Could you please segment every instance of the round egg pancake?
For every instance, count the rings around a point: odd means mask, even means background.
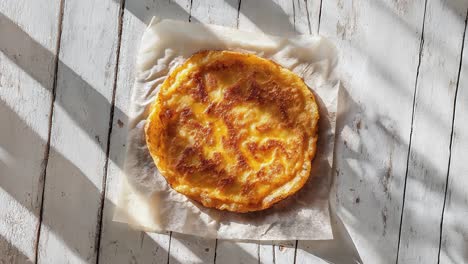
[[[302,79],[291,71],[271,61],[254,55],[228,51],[202,51],[193,55],[169,75],[160,88],[157,98],[151,107],[145,128],[147,145],[157,167],[172,188],[176,191],[208,207],[237,212],[248,212],[262,210],[297,192],[306,182],[309,177],[311,166],[311,161],[315,155],[319,114],[315,98]]]

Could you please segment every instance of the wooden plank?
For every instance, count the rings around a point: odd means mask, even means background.
[[[340,218],[335,214],[335,210],[331,210],[330,215],[333,235],[333,239],[320,241],[321,240],[313,241],[298,241],[298,244],[296,254],[296,264],[317,263],[363,263],[359,256],[359,255],[347,230]]]
[[[259,259],[259,244],[252,242],[235,242],[228,240],[217,240],[217,249],[216,254],[215,263],[224,264],[236,264],[240,263],[245,264],[262,262]]]
[[[318,34],[319,26],[320,22],[321,8],[321,0],[293,0],[294,16],[294,23],[295,31],[301,34]]]
[[[42,225],[40,232],[38,263],[87,263],[96,261],[101,197],[105,164],[113,82],[115,69],[119,5],[111,1],[86,1],[64,1],[63,21],[57,80],[56,97],[53,114],[51,136],[51,147],[45,182]]]
[[[438,1],[427,1],[423,35],[424,41],[416,90],[412,138],[410,148],[410,153],[406,183],[406,192],[401,227],[401,233],[398,263],[437,263],[440,235],[440,224],[446,187],[446,180],[449,157],[449,151],[454,100],[463,39],[463,34],[465,26],[464,20],[468,6],[468,2],[457,11],[447,7],[445,3]]]
[[[273,252],[274,258],[274,263],[295,263],[296,254],[296,250],[298,242],[293,240],[294,241],[290,241],[278,242],[274,244]]]
[[[238,20],[239,29],[257,32],[262,32],[275,35],[286,36],[295,34],[294,21],[294,15],[293,0],[242,0],[239,11],[239,22]]]
[[[171,241],[170,246],[170,255],[168,263],[213,263],[215,260],[215,239],[206,239],[204,238],[176,233],[172,233]]]
[[[153,15],[163,18],[188,20],[189,14],[189,1],[182,1],[174,2],[127,0],[122,20],[121,44],[115,95],[115,108],[112,127],[109,156],[108,173],[106,185],[106,199],[104,205],[99,261],[103,263],[168,263],[170,237],[169,234],[148,233],[134,230],[125,224],[112,221],[118,194],[120,181],[125,155],[125,147],[127,135],[128,115],[132,86],[135,79],[134,72],[134,64],[141,37],[148,23]]]
[[[191,15],[190,22],[198,22],[218,25],[230,27],[237,27],[237,19],[239,0],[219,0],[209,1],[197,0],[193,0],[190,13]]]
[[[424,11],[424,0],[412,1],[368,1],[360,0],[348,1],[336,0],[322,2],[320,33],[331,38],[335,43],[339,52],[338,75],[344,88],[340,93],[337,127],[337,135],[335,164],[336,168],[335,186],[337,190],[332,203],[336,203],[338,215],[343,222],[351,237],[363,263],[394,263],[396,259],[404,183],[409,140],[414,92]],[[303,255],[298,250],[296,258],[307,262],[308,255]]]
[[[103,214],[99,261],[103,263],[168,263],[170,237],[169,234],[150,233],[134,230],[128,225],[112,221],[118,194],[120,181],[125,155],[125,147],[127,135],[128,115],[132,86],[135,79],[134,72],[134,66],[136,55],[142,34],[153,15],[163,18],[188,20],[189,14],[189,1],[149,1],[126,0],[122,23],[121,42],[115,96],[115,109],[113,119],[110,143],[109,157],[104,208]]]
[[[47,145],[52,94],[58,26],[59,5],[57,1],[42,0],[34,1],[7,0],[0,2],[0,119],[1,126],[0,138],[0,263],[25,263],[34,261],[36,252],[35,248],[42,196],[43,178],[47,156]]]
[[[468,164],[466,161],[466,155],[468,148],[468,117],[468,51],[467,53],[468,40],[466,37],[466,17],[465,20],[465,36],[461,68],[459,74],[459,82],[457,86],[456,99],[454,106],[454,121],[452,130],[451,155],[449,166],[445,208],[443,216],[440,251],[439,254],[440,263],[468,263],[468,255],[466,250],[468,246],[468,226],[465,221],[468,217],[468,177]]]
[[[266,242],[262,242],[258,243],[258,256],[259,262],[264,264],[271,263],[276,263],[274,252],[274,244],[270,241],[264,241]]]

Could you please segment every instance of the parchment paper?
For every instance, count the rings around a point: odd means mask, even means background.
[[[171,231],[211,238],[253,240],[320,240],[333,238],[331,231],[328,200],[331,180],[338,84],[329,79],[335,63],[335,48],[325,38],[308,36],[297,36],[290,38],[284,38],[245,32],[218,26],[189,23],[153,18],[143,36],[137,59],[136,78],[134,85],[129,116],[129,129],[124,172],[114,220],[127,223],[138,229],[160,232]],[[295,72],[304,79],[307,85],[313,89],[320,108],[319,134],[317,154],[312,165],[311,177],[303,188],[295,195],[266,210],[254,213],[240,214],[206,208],[171,189],[157,169],[146,147],[144,129],[149,106],[154,100],[160,86],[169,73],[195,52],[209,49],[225,49],[252,53],[271,59]]]

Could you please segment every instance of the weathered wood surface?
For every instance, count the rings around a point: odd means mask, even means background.
[[[438,263],[442,213],[446,187],[446,181],[450,152],[454,102],[455,94],[457,90],[457,83],[465,23],[465,19],[468,2],[464,1],[464,4],[455,9],[446,3],[439,1],[427,1],[424,25],[420,65],[417,77],[417,84],[415,94],[410,153],[407,172],[403,217],[402,216],[400,245],[398,259],[399,263]]]
[[[33,2],[29,1],[9,0],[0,2],[0,263],[23,263],[34,261],[41,204],[46,160],[48,150],[47,146],[54,74],[59,7],[57,1],[42,0]]]
[[[120,179],[124,159],[128,120],[127,116],[131,93],[131,89],[134,81],[134,66],[137,50],[142,35],[146,26],[154,15],[160,17],[188,21],[190,1],[154,1],[126,0],[122,16],[121,39],[118,70],[116,78],[115,109],[112,124],[106,192],[106,197],[104,205],[99,263],[167,263],[171,239],[169,234],[153,234],[134,230],[124,224],[112,221]],[[112,0],[119,4],[120,0]]]
[[[113,1],[86,0],[82,1],[64,1],[62,27],[59,51],[59,60],[57,72],[56,95],[53,110],[49,156],[45,180],[42,222],[39,236],[38,255],[38,263],[86,263],[95,262],[97,258],[100,227],[101,199],[106,163],[107,143],[116,59],[119,5]]]
[[[467,160],[468,144],[468,54],[467,50],[468,42],[466,35],[467,26],[465,17],[465,24],[464,45],[458,78],[455,84],[455,102],[453,106],[453,113],[454,117],[451,136],[449,162],[447,172],[447,191],[445,195],[445,205],[444,212],[442,216],[442,222],[441,241],[439,253],[440,263],[468,263],[468,257],[467,249],[468,241],[468,227],[466,219],[468,219],[468,164]],[[468,18],[468,11],[466,15]]]
[[[336,171],[336,199],[338,215],[345,225],[356,247],[360,257],[364,263],[395,263],[397,260],[400,220],[403,204],[404,185],[412,118],[413,98],[420,51],[421,36],[424,14],[424,0],[412,1],[368,1],[364,0],[338,1],[323,1],[319,33],[329,37],[335,42],[340,53],[338,71],[344,88],[340,96],[340,112],[338,121],[335,163]],[[300,258],[309,258],[308,253]]]
[[[230,0],[222,1],[180,0],[32,1],[8,1],[0,1],[0,110],[0,187],[0,263],[24,263],[37,261],[43,263],[279,263],[435,263],[467,263],[468,231],[465,219],[468,215],[466,152],[468,148],[468,107],[467,55],[462,53],[466,30],[467,2],[451,0],[383,1],[357,0],[350,1],[290,0]],[[143,31],[153,15],[180,20],[215,24],[280,35],[320,33],[331,38],[340,50],[338,72],[344,88],[340,94],[340,114],[337,129],[335,193],[332,198],[333,210],[332,219],[334,239],[329,241],[293,241],[254,243],[204,239],[177,234],[153,234],[133,230],[124,224],[112,222],[125,148],[128,105],[132,86],[135,55]],[[55,101],[52,105],[55,73],[57,78]]]

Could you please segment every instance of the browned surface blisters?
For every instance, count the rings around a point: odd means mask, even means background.
[[[233,69],[241,72],[242,68],[246,65],[240,60],[235,59],[233,60],[227,60],[225,61],[217,60],[202,67],[205,70],[209,72],[210,71],[216,72],[217,71],[231,70]]]
[[[196,101],[200,101],[204,103],[208,100],[207,99],[208,95],[206,90],[204,81],[202,75],[202,73],[198,72],[194,74],[193,79],[195,86],[192,88],[190,90],[192,96]]]
[[[252,55],[222,51],[207,51],[197,53],[183,65],[174,71],[161,87],[158,99],[152,108],[146,129],[148,147],[158,167],[174,189],[207,206],[238,212],[254,211],[264,209],[296,192],[303,186],[309,175],[310,167],[310,159],[314,156],[318,114],[313,96],[300,78],[276,64]]]
[[[247,143],[247,147],[250,152],[254,158],[258,160],[265,156],[265,154],[270,153],[276,153],[282,155],[283,155],[289,159],[291,159],[294,154],[299,154],[297,150],[292,149],[288,149],[283,142],[276,140],[269,140],[265,142],[266,143],[260,145],[255,142],[249,142]],[[300,146],[296,147],[300,148]]]
[[[224,189],[230,186],[232,186],[235,182],[235,178],[233,177],[226,177],[218,180],[217,185],[218,188]]]
[[[201,130],[201,134],[200,132],[201,138],[203,138],[205,143],[210,146],[212,146],[215,142],[213,137],[213,133],[212,124],[211,124],[207,127],[203,127]]]
[[[242,171],[250,168],[250,167],[245,157],[242,153],[237,153],[237,167],[239,171]]]
[[[216,76],[212,73],[209,72],[204,75],[205,79],[205,82],[207,90],[210,91],[216,89],[217,85],[217,80]]]
[[[249,183],[251,182],[244,184],[242,188],[241,189],[241,193],[245,195],[249,195],[253,190],[255,186],[255,183]],[[251,197],[250,195],[249,197]]]
[[[186,107],[180,112],[180,116],[179,118],[181,122],[182,123],[184,123],[188,121],[186,120],[190,120],[189,119],[193,114],[190,108],[191,107]]]
[[[259,170],[256,174],[257,178],[261,181],[263,181],[269,178],[266,176],[268,175],[265,169],[266,168],[263,168]]]
[[[265,144],[260,147],[260,150],[267,152],[269,151],[273,151],[275,150],[280,152],[290,159],[291,156],[289,152],[288,152],[283,142],[276,140],[268,140]]]
[[[165,109],[165,111],[161,112],[160,117],[161,120],[166,119],[170,119],[172,118],[174,114],[173,110],[169,109]]]
[[[176,162],[175,167],[182,175],[192,176],[199,173],[206,172],[215,176],[216,176],[214,180],[217,180],[218,176],[226,175],[224,169],[220,167],[222,160],[219,156],[216,156],[212,159],[207,159],[203,154],[201,148],[197,147],[186,147],[181,153]]]
[[[195,169],[199,166],[200,162],[200,157],[198,153],[195,148],[191,147],[187,147],[189,148],[185,148],[178,158],[176,163],[175,166],[178,171],[184,173],[182,174],[190,173],[194,173]]]
[[[261,158],[261,154],[259,152],[259,148],[257,143],[255,142],[248,142],[247,145],[247,147],[251,154],[254,158],[254,159],[259,160]]]

